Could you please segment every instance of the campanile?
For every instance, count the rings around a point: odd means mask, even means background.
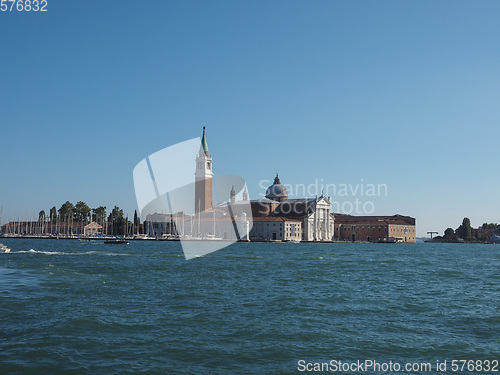
[[[205,127],[203,127],[203,133],[199,153],[196,159],[195,186],[195,212],[197,213],[213,208],[213,203],[212,199],[213,191],[213,182],[212,161],[212,157],[210,156],[205,132]]]

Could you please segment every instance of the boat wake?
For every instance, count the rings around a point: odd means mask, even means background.
[[[28,250],[24,250],[16,251],[16,253],[21,253],[36,254],[55,255],[78,255],[78,253],[73,253],[54,251],[39,251],[34,249],[30,249]]]
[[[94,254],[105,255],[118,255],[116,254],[100,253],[96,251],[79,252],[75,252],[53,251],[41,251],[33,249],[28,249],[30,250],[24,250],[16,251],[15,253],[35,254],[54,255],[71,255],[75,256],[90,255]],[[120,255],[122,254],[117,254]]]

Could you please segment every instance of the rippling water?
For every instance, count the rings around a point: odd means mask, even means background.
[[[186,261],[177,242],[132,242],[128,245],[106,245],[101,242],[3,239],[12,249],[11,253],[0,255],[0,373],[86,373],[291,374],[298,373],[298,361],[325,362],[333,359],[347,361],[365,360],[409,362],[461,359],[500,360],[500,245],[432,244],[298,244],[238,243],[202,258]]]

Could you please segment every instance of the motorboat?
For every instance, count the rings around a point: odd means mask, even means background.
[[[487,243],[490,244],[500,244],[500,236],[496,235],[492,235],[488,240]]]
[[[0,243],[0,252],[3,253],[9,253],[11,249],[12,248],[7,247],[7,246]]]
[[[103,242],[106,244],[127,244],[129,243],[128,240],[127,240],[123,238],[115,238],[113,239],[108,239]]]

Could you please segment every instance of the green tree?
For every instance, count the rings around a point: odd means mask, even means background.
[[[472,235],[472,230],[470,220],[469,218],[465,217],[463,220],[462,224],[460,226],[456,231],[457,235],[465,240],[470,240]]]
[[[123,210],[118,207],[119,206],[114,206],[114,207],[108,218],[108,220],[111,226],[112,230],[112,234],[116,235],[120,235],[124,234],[125,226],[125,222]]]
[[[63,221],[72,220],[74,213],[75,208],[73,204],[71,202],[67,201],[61,207],[58,211],[60,220]]]
[[[452,237],[455,233],[455,231],[451,228],[447,228],[444,233],[445,237]]]
[[[50,219],[50,221],[54,223],[55,222],[57,221],[57,210],[55,206],[51,208],[49,213]]]
[[[39,222],[44,222],[45,220],[46,215],[44,210],[41,210],[39,213]]]
[[[140,218],[138,217],[137,210],[135,210],[134,213],[134,234],[137,234],[139,230],[140,226]]]
[[[78,201],[76,205],[74,210],[75,216],[76,221],[81,222],[85,222],[89,216],[91,211],[91,210],[87,204],[82,201]]]
[[[104,226],[104,225],[106,218],[106,207],[104,206],[100,206],[97,208],[95,208],[92,210],[94,214],[95,220],[99,224]]]
[[[496,223],[483,223],[482,225],[482,229],[496,229],[498,228],[498,224]]]

